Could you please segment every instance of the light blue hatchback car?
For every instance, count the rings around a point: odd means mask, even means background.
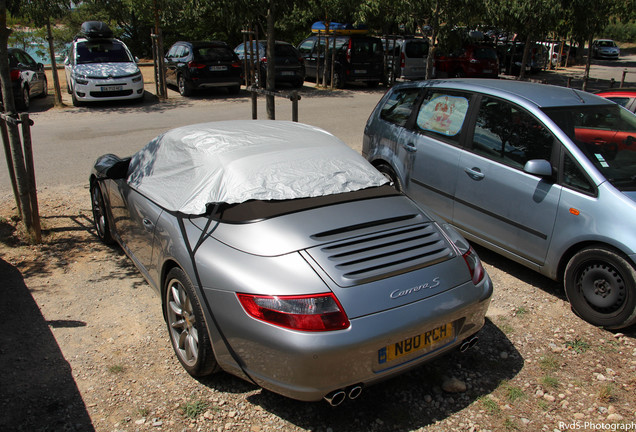
[[[422,81],[394,86],[381,100],[369,118],[364,134],[363,155],[400,189],[436,211],[469,239],[564,284],[567,296],[575,313],[591,323],[609,328],[623,328],[636,322],[636,126],[636,116],[618,105],[589,93],[561,87],[505,80],[463,79]]]

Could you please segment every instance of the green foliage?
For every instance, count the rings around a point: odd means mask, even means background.
[[[631,21],[626,23],[620,22],[610,23],[598,36],[611,39],[617,41],[629,43],[636,43],[636,22]]]
[[[182,407],[182,411],[185,416],[192,419],[196,418],[206,410],[208,406],[208,403],[202,400],[198,400],[189,402]]]
[[[565,344],[566,348],[571,349],[578,353],[583,353],[589,349],[590,347],[589,343],[588,343],[581,339],[577,338],[576,338],[572,341],[566,341]]]

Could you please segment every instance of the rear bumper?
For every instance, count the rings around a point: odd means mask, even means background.
[[[244,370],[254,382],[262,387],[291,398],[306,401],[316,401],[333,391],[356,385],[369,385],[403,373],[453,349],[482,328],[492,293],[492,282],[487,275],[478,286],[466,283],[431,297],[389,310],[351,320],[351,326],[345,330],[320,333],[298,332],[270,325],[248,317],[239,304],[234,293],[205,290],[210,304],[214,304],[216,316],[233,351],[239,355]],[[453,323],[455,331],[453,339],[429,352],[417,352],[394,362],[382,362],[380,352],[382,348],[434,329],[448,323]],[[219,363],[224,369],[243,377],[232,358],[217,344],[215,349]]]

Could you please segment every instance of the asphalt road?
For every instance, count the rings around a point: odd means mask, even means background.
[[[230,96],[223,90],[217,90],[184,99],[170,89],[168,102],[160,102],[154,95],[154,84],[147,82],[144,103],[106,103],[79,108],[72,107],[70,96],[64,92],[65,108],[53,108],[52,96],[32,101],[31,116],[34,124],[31,131],[38,188],[57,186],[86,184],[92,164],[103,153],[112,153],[122,156],[131,155],[157,135],[175,127],[201,122],[236,119],[250,120],[252,110],[249,93],[243,91],[237,96]],[[300,92],[302,97],[299,103],[299,121],[327,129],[357,151],[361,149],[364,125],[373,108],[385,92],[385,88],[369,89],[363,86],[351,86],[344,90],[329,91],[316,89],[312,83],[306,83]],[[620,82],[624,70],[628,70],[626,85],[636,86],[636,55],[627,55],[616,61],[594,61],[591,72],[590,91],[609,87],[610,78]],[[579,80],[583,73],[583,65],[556,72],[541,72],[530,79],[564,85],[569,77],[573,78],[573,88],[580,88]],[[5,157],[0,159],[0,199],[12,193]],[[283,98],[276,98],[276,120],[291,120],[291,102]],[[264,98],[258,97],[258,119],[266,119]],[[153,75],[144,70],[145,77]]]

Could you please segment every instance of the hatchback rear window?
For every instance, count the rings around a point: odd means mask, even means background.
[[[205,46],[201,47],[197,47],[195,56],[201,60],[208,61],[230,61],[234,59],[234,53],[228,47],[216,46]]]
[[[388,122],[396,124],[400,126],[404,126],[408,120],[412,112],[413,107],[419,93],[419,89],[415,89],[410,89],[398,90],[392,93],[386,101],[381,110],[380,117]]]
[[[298,56],[294,47],[290,45],[282,44],[276,44],[275,47],[275,56],[280,57],[298,57]]]
[[[423,41],[410,41],[406,42],[405,49],[405,55],[410,58],[425,58],[428,54],[428,44]]]
[[[474,52],[474,57],[478,59],[490,59],[494,60],[498,59],[497,55],[495,50],[491,48],[476,48]]]

